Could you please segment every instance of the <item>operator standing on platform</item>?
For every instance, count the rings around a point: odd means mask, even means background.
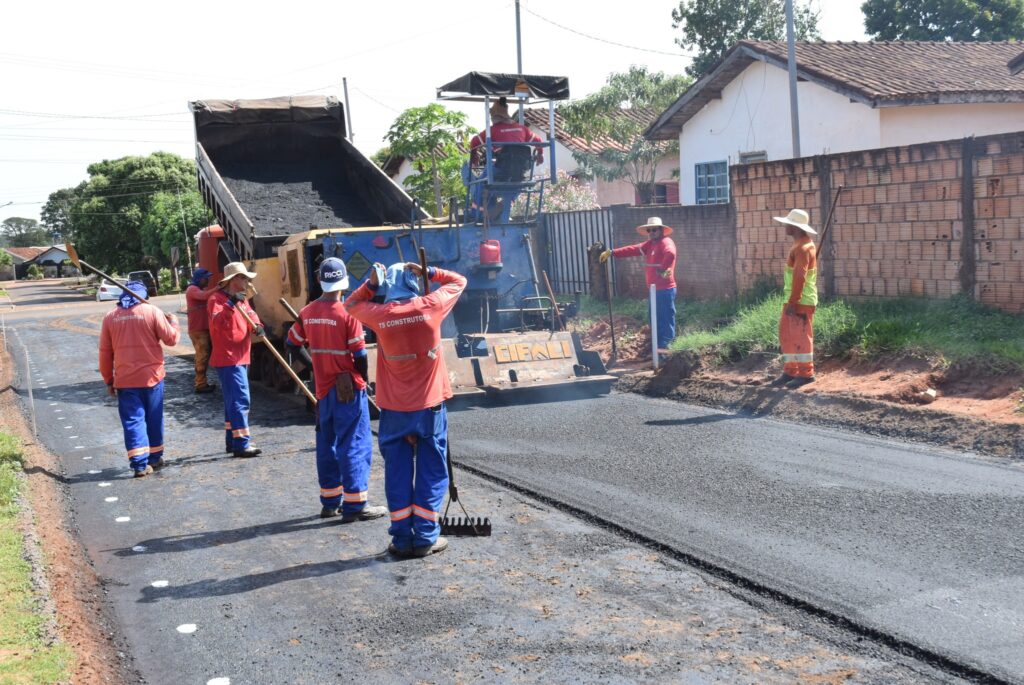
[[[368,487],[372,455],[372,443],[367,396],[368,367],[362,325],[343,308],[341,294],[348,287],[349,281],[344,261],[329,257],[320,264],[317,276],[323,295],[303,308],[288,333],[287,344],[297,347],[308,345],[313,365],[318,418],[316,441],[317,470],[320,488],[321,518],[330,518],[341,514],[345,523],[382,517],[388,512],[384,506],[368,506]]]
[[[645,275],[647,287],[655,285],[657,333],[657,346],[660,353],[666,353],[670,342],[675,338],[676,306],[675,302],[677,290],[674,274],[676,262],[676,246],[668,236],[673,232],[672,228],[663,224],[660,217],[650,217],[645,224],[637,227],[637,232],[649,238],[645,242],[601,252],[600,262],[604,263],[611,257],[618,258],[640,256],[644,257]]]
[[[116,396],[128,458],[135,477],[144,477],[163,466],[163,406],[165,369],[163,351],[160,344],[175,346],[180,338],[177,319],[154,306],[140,301],[128,293],[123,293],[114,309],[104,316],[101,326],[99,349],[99,369],[110,395]],[[130,281],[123,287],[144,298],[148,295],[146,286],[138,281]]]
[[[250,407],[250,395],[248,379],[248,366],[250,362],[251,335],[264,335],[264,330],[258,316],[246,300],[250,280],[256,277],[255,273],[247,271],[242,262],[233,262],[226,265],[218,290],[208,298],[208,312],[213,351],[209,362],[217,371],[222,387],[225,410],[226,451],[237,457],[254,457],[261,453],[260,449],[251,447],[248,415]],[[254,326],[250,326],[239,311],[239,307],[247,313]]]
[[[198,394],[213,392],[217,387],[207,382],[207,373],[211,351],[211,342],[207,302],[217,289],[216,285],[210,286],[209,283],[212,273],[202,268],[196,268],[190,284],[185,292],[188,327],[188,334],[195,352],[194,359],[195,377],[194,392]]]
[[[441,347],[441,325],[467,284],[467,279],[458,273],[430,267],[426,276],[442,286],[428,295],[421,296],[419,281],[422,270],[418,263],[398,263],[389,267],[382,284],[383,265],[375,264],[370,278],[350,296],[345,305],[350,314],[372,329],[377,335],[376,400],[381,409],[379,427],[379,447],[385,462],[385,489],[391,516],[389,553],[402,557],[422,557],[447,549],[447,539],[439,537],[441,509],[448,483],[447,464],[447,418],[445,401],[453,397]],[[385,302],[378,305],[370,301],[382,288]]]

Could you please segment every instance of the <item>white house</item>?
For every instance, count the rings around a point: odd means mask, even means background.
[[[808,156],[903,145],[1024,130],[1024,80],[1009,73],[1007,64],[1020,54],[1020,43],[884,42],[873,43],[803,42],[796,45],[801,156]],[[786,43],[772,41],[740,41],[702,78],[688,89],[645,132],[651,140],[680,140],[680,197],[683,204],[703,204],[729,201],[728,170],[729,165],[792,158],[792,149]]]

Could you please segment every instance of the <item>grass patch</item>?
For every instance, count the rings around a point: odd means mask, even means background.
[[[72,652],[63,644],[47,645],[43,619],[36,609],[30,578],[30,567],[23,557],[23,539],[17,524],[18,508],[17,497],[20,485],[17,474],[22,468],[22,450],[16,437],[0,432],[0,683],[14,685],[39,685],[69,681]]]
[[[822,302],[815,313],[814,325],[816,354],[821,358],[873,359],[888,356],[913,356],[932,359],[942,364],[972,364],[996,373],[1024,371],[1024,318],[983,306],[963,295],[946,300],[904,299],[861,301],[833,300]],[[670,345],[670,349],[715,353],[723,360],[737,360],[754,353],[778,353],[778,321],[784,302],[778,288],[764,282],[736,301],[678,301],[677,338]],[[581,302],[580,324],[586,326],[593,320],[607,317],[607,302],[585,297]],[[647,321],[646,300],[616,299],[613,303],[616,314]]]

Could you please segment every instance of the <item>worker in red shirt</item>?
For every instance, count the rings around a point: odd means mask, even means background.
[[[248,272],[242,262],[233,262],[226,265],[217,291],[209,297],[207,306],[213,350],[211,355],[210,364],[216,369],[221,383],[225,409],[226,451],[237,457],[254,457],[261,453],[260,449],[252,447],[248,419],[250,400],[248,377],[248,366],[250,362],[251,335],[265,335],[259,318],[247,301],[247,291],[250,281],[257,275],[253,272]],[[246,311],[253,325],[248,324],[239,309]]]
[[[322,519],[342,515],[342,523],[379,518],[388,512],[384,506],[368,506],[368,487],[372,455],[372,443],[367,394],[368,365],[362,325],[343,308],[341,293],[348,288],[349,281],[344,261],[328,257],[320,265],[317,276],[323,295],[300,310],[298,320],[291,326],[285,342],[294,347],[308,346],[312,360],[317,408],[316,454]]]
[[[522,183],[526,177],[532,164],[543,164],[543,146],[503,145],[500,143],[542,143],[542,139],[527,126],[513,119],[510,115],[506,97],[501,97],[490,109],[491,118],[490,135],[493,146],[493,181],[500,183]],[[489,218],[500,223],[508,223],[512,205],[521,190],[501,190],[491,189],[487,206]],[[487,134],[486,130],[475,135],[470,142],[470,167],[480,167],[484,165],[483,155]],[[483,205],[483,198],[474,193],[474,200],[478,206]],[[479,185],[474,185],[471,190],[481,189]]]
[[[212,273],[202,268],[197,268],[185,293],[188,325],[188,334],[194,349],[194,359],[195,377],[194,392],[198,394],[213,392],[217,387],[207,382],[207,372],[211,351],[211,342],[207,309],[208,298],[217,290],[217,285],[209,283]]]
[[[348,298],[345,306],[349,313],[375,332],[378,343],[376,370],[376,400],[381,409],[378,442],[385,464],[385,488],[391,519],[389,553],[401,557],[422,557],[445,550],[448,543],[440,534],[439,518],[447,487],[447,416],[445,402],[453,396],[441,348],[441,326],[468,282],[461,274],[432,267],[428,268],[427,278],[440,284],[431,294],[421,296],[419,281],[422,271],[419,264],[399,263],[388,268],[382,281],[383,265],[375,264],[370,278]],[[384,296],[384,304],[370,302],[381,290]]]
[[[153,305],[143,302],[127,293],[123,293],[114,309],[106,314],[102,321],[99,348],[99,369],[110,395],[116,396],[129,463],[136,477],[144,477],[163,466],[163,406],[165,367],[161,342],[168,346],[175,346],[181,338],[177,321],[173,314],[165,314]],[[147,296],[147,287],[139,281],[130,281],[123,287],[143,298]]]
[[[645,242],[605,251],[600,255],[600,262],[604,263],[611,257],[618,258],[640,256],[644,258],[645,276],[647,287],[655,285],[656,295],[657,346],[660,353],[666,353],[669,344],[675,337],[677,287],[674,276],[676,261],[676,246],[668,236],[674,231],[671,227],[664,225],[660,217],[650,217],[645,224],[637,227],[637,232],[648,237]]]
[[[774,387],[798,388],[815,380],[813,358],[813,319],[818,299],[816,284],[817,265],[815,245],[811,236],[818,234],[809,224],[809,215],[805,210],[794,209],[785,217],[772,217],[775,221],[785,224],[786,235],[793,240],[784,272],[784,294],[786,302],[780,317],[779,330],[780,345],[784,367],[781,375],[770,384]]]

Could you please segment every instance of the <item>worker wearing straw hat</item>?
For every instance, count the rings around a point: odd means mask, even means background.
[[[779,335],[782,358],[784,366],[782,375],[770,384],[775,387],[797,388],[814,381],[813,348],[813,318],[818,300],[816,284],[817,265],[815,244],[811,236],[818,234],[809,224],[809,215],[805,210],[794,209],[785,217],[773,217],[775,221],[784,224],[786,233],[793,241],[784,272],[785,304],[780,318]]]
[[[674,274],[676,262],[676,246],[668,236],[673,232],[672,228],[664,224],[660,217],[650,217],[645,224],[637,227],[637,232],[648,238],[645,242],[605,251],[600,255],[600,262],[604,263],[611,257],[618,258],[640,256],[644,257],[647,288],[654,284],[656,292],[657,346],[660,352],[665,352],[675,336],[676,308],[675,301],[677,290]]]
[[[250,396],[248,380],[248,366],[250,362],[251,334],[263,335],[264,331],[258,316],[246,300],[249,283],[257,274],[249,272],[241,262],[233,262],[226,265],[217,291],[208,300],[208,311],[213,350],[211,356],[210,363],[216,370],[220,378],[225,408],[225,423],[226,451],[237,457],[255,457],[262,451],[251,446],[248,416],[250,405]],[[243,309],[254,324],[249,325],[238,308]]]

